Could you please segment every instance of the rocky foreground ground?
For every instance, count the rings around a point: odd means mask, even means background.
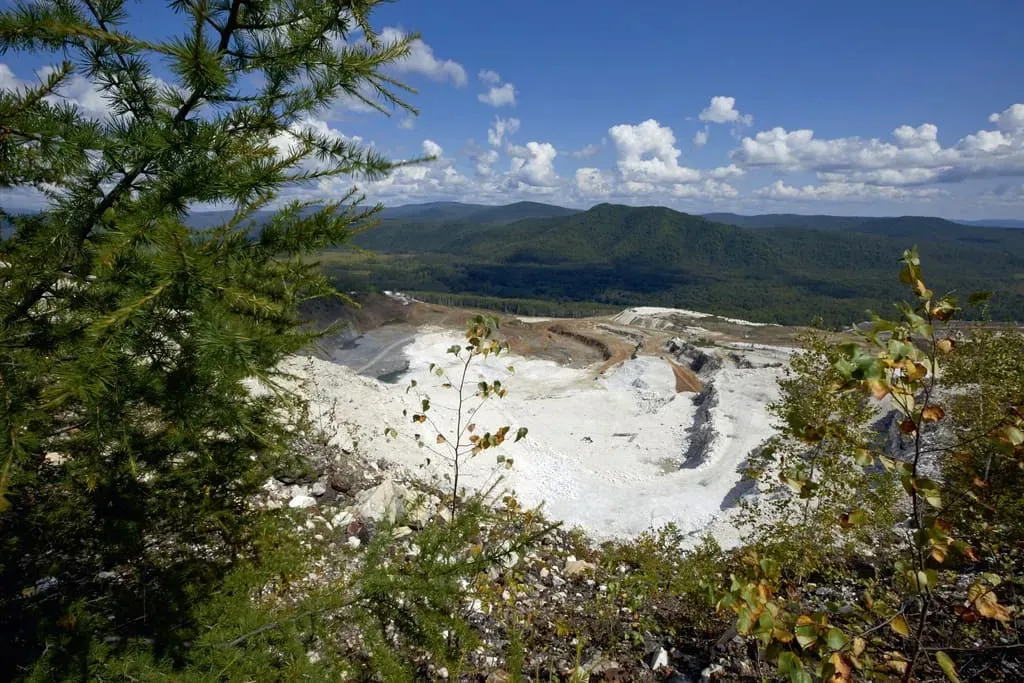
[[[695,624],[677,595],[636,589],[657,580],[656,571],[678,571],[678,567],[650,565],[650,545],[671,541],[651,535],[631,543],[597,545],[581,531],[555,527],[545,534],[530,552],[511,552],[497,565],[468,585],[463,609],[483,641],[458,676],[424,658],[421,672],[426,680],[508,681],[509,633],[515,629],[528,634],[523,670],[539,680],[606,681],[694,681],[731,680],[757,675],[757,665],[741,640],[709,611]],[[267,481],[259,504],[269,508],[289,509],[304,547],[312,553],[311,572],[303,579],[310,585],[343,580],[358,569],[367,545],[379,534],[388,534],[392,561],[416,561],[418,537],[427,525],[449,523],[452,514],[442,500],[443,492],[402,474],[393,464],[365,461],[355,453],[324,444],[304,443],[305,467]],[[532,514],[497,496],[492,503],[513,515]],[[359,633],[350,634],[353,653],[360,647]],[[658,560],[667,563],[680,556],[670,552]],[[483,529],[481,543],[487,543],[488,529]],[[313,659],[319,656],[315,649],[306,654]]]

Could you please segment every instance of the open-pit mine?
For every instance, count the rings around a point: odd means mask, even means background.
[[[745,486],[741,470],[746,457],[773,433],[767,405],[778,396],[776,383],[792,350],[796,330],[665,308],[633,308],[611,316],[574,319],[526,318],[502,314],[499,335],[510,343],[510,353],[473,362],[465,379],[471,393],[480,380],[499,380],[509,393],[502,399],[488,399],[472,418],[481,430],[507,425],[528,427],[526,439],[472,457],[460,470],[460,486],[486,487],[498,479],[526,505],[543,505],[547,516],[581,528],[597,539],[632,535],[671,522],[693,537],[707,530],[728,546],[736,541],[729,519]],[[372,460],[384,460],[423,477],[442,479],[452,471],[443,448],[434,448],[438,431],[450,437],[457,418],[456,392],[431,370],[432,363],[458,378],[462,362],[446,350],[462,341],[464,322],[474,312],[428,304],[393,294],[365,300],[343,333],[322,341],[316,353],[290,361],[288,369],[302,378],[302,391],[311,401],[313,419],[340,447]],[[431,402],[430,423],[412,422],[426,395]],[[463,406],[463,426],[479,401],[471,400]],[[510,469],[499,464],[496,453],[513,460]]]

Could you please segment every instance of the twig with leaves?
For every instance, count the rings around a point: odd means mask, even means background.
[[[453,518],[458,512],[462,470],[467,460],[486,450],[499,447],[509,438],[513,428],[505,424],[489,432],[479,429],[475,421],[476,414],[489,400],[505,398],[508,391],[499,380],[481,380],[474,384],[467,379],[472,363],[508,352],[508,343],[495,337],[500,324],[499,318],[485,315],[475,315],[469,320],[465,334],[466,343],[451,345],[447,351],[459,361],[453,376],[440,364],[430,363],[428,371],[442,381],[441,388],[455,392],[455,421],[453,429],[446,429],[437,423],[429,413],[434,408],[429,395],[422,393],[416,380],[411,381],[406,392],[414,392],[420,402],[419,409],[411,415],[412,423],[428,425],[433,433],[432,445],[419,433],[415,435],[417,445],[430,451],[450,464],[452,468],[449,509]],[[519,427],[514,431],[513,443],[526,437],[529,430],[525,427]],[[500,453],[497,457],[497,463],[511,469],[514,460]],[[398,438],[398,430],[389,426],[384,433],[392,438]],[[510,365],[507,370],[514,373],[514,367]],[[408,411],[402,413],[408,417]]]

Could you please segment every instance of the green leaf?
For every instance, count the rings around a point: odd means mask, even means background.
[[[1024,443],[1024,431],[1013,425],[1008,425],[1003,428],[1003,433],[1006,439],[1015,447]]]
[[[517,430],[515,438],[513,442],[517,442],[522,439],[526,437],[528,433],[528,429],[525,427],[521,427]]]
[[[949,680],[955,683],[959,683],[960,680],[954,663],[950,657],[944,651],[938,651],[935,655],[938,664]]]
[[[763,574],[768,577],[774,577],[777,575],[778,567],[778,563],[774,560],[770,558],[762,558],[759,562],[759,566]]]
[[[817,627],[812,624],[806,624],[802,625],[798,625],[795,629],[796,637],[798,643],[802,648],[807,649],[818,640]]]
[[[747,605],[743,605],[739,610],[737,617],[736,628],[739,633],[743,635],[748,635],[753,625],[753,616],[751,610]]]
[[[795,671],[802,670],[801,662],[795,653],[789,651],[780,652],[778,659],[778,669],[780,674],[789,675]]]
[[[849,641],[849,637],[840,630],[836,628],[830,628],[826,637],[828,645],[833,651],[838,651],[843,649]]]
[[[933,508],[942,509],[942,500],[940,487],[935,481],[925,478],[912,479],[913,489],[917,491]]]
[[[910,633],[910,627],[906,619],[902,614],[898,614],[890,620],[889,624],[893,631],[904,637],[909,637]]]
[[[860,449],[855,452],[854,457],[856,464],[862,467],[871,467],[874,463],[874,458],[867,449]]]
[[[810,674],[802,668],[794,671],[789,674],[790,680],[793,683],[813,683],[813,680]]]

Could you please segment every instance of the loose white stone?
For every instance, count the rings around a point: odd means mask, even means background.
[[[289,507],[299,509],[312,507],[312,506],[316,505],[316,501],[313,497],[306,495],[299,495],[292,498],[289,502]]]

